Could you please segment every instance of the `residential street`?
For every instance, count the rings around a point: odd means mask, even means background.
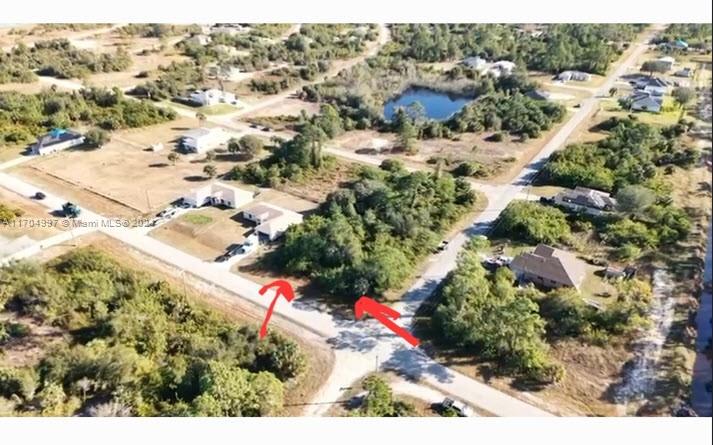
[[[441,365],[426,355],[422,350],[411,347],[374,320],[359,321],[330,313],[312,302],[303,302],[298,299],[290,304],[283,300],[277,303],[275,313],[314,333],[333,348],[336,360],[333,372],[312,402],[323,402],[339,400],[342,389],[376,369],[390,369],[426,383],[444,394],[450,394],[467,403],[499,416],[550,416],[548,412]],[[498,216],[511,200],[521,196],[551,154],[564,145],[568,138],[599,104],[597,96],[582,101],[581,107],[509,184],[496,186],[476,183],[477,189],[486,195],[488,202],[486,209],[476,217],[468,228],[454,237],[444,251],[427,260],[431,264],[395,307],[402,315],[398,323],[410,330],[417,308],[427,299],[456,264],[458,254],[465,243],[474,235],[487,233]],[[267,307],[274,295],[271,291],[262,297],[258,293],[260,285],[148,236],[141,230],[116,227],[99,227],[98,230],[138,250],[189,273],[212,285],[226,290],[238,297],[263,308]],[[626,58],[613,71],[598,91],[598,95],[605,95],[617,79],[629,69],[646,49],[645,43],[638,43]],[[7,173],[0,173],[0,186],[26,197],[35,193],[38,188]],[[66,199],[48,194],[42,204],[55,211]],[[321,415],[329,408],[329,404],[310,404],[306,414]],[[104,217],[83,208],[79,219],[87,221],[101,221]],[[49,239],[38,243],[36,248],[18,253],[17,258],[30,256],[48,245]],[[272,104],[278,97],[272,97],[249,111]],[[66,242],[68,235],[62,234],[51,242]],[[219,123],[230,127],[232,121],[221,118]],[[379,42],[388,40],[383,31]],[[339,157],[340,150],[327,150]],[[82,234],[89,233],[92,229],[83,229]],[[378,44],[372,51],[378,51]]]
[[[710,417],[713,413],[712,409],[713,399],[710,386],[713,376],[710,357],[705,354],[705,348],[710,344],[712,332],[713,299],[710,288],[702,292],[699,308],[696,319],[698,334],[696,345],[697,352],[692,379],[692,406],[698,415]],[[713,275],[713,222],[708,228],[708,242],[705,260],[704,283],[710,283]]]

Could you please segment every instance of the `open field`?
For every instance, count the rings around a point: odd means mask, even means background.
[[[453,139],[447,139],[443,138],[422,140],[417,141],[418,153],[414,155],[410,155],[403,153],[389,153],[388,156],[403,160],[406,164],[418,168],[422,168],[435,165],[430,160],[437,158],[444,158],[448,164],[448,168],[453,168],[463,161],[474,161],[483,165],[489,182],[500,183],[507,183],[526,164],[535,156],[563,124],[559,123],[538,138],[520,142],[518,138],[506,135],[503,142],[494,142],[486,140],[493,132],[475,133],[464,133]],[[396,141],[396,135],[389,133],[381,133],[371,130],[355,130],[346,133],[336,138],[333,143],[342,149],[362,154],[371,154],[375,152],[371,145],[373,139],[385,139],[391,147]],[[566,122],[569,116],[562,121]]]
[[[112,136],[112,140],[99,150],[69,150],[35,160],[13,170],[30,181],[43,183],[52,191],[72,197],[90,208],[109,216],[133,216],[155,212],[182,196],[189,190],[203,184],[206,178],[202,170],[206,164],[202,154],[181,155],[175,166],[171,165],[167,158],[182,133],[196,127],[198,120],[180,118],[171,122],[140,129],[117,131]],[[214,162],[219,174],[223,174],[235,165],[234,155],[218,155]],[[158,152],[149,151],[150,144],[164,143],[165,150]]]

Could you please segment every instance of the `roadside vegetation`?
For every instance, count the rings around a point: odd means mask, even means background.
[[[329,195],[316,214],[306,218],[303,224],[288,229],[284,243],[270,258],[272,263],[288,273],[312,278],[324,292],[351,301],[366,294],[377,298],[388,290],[398,288],[413,272],[420,258],[431,252],[439,242],[441,234],[474,204],[475,196],[467,183],[445,174],[439,175],[422,172],[409,173],[397,162],[388,162],[379,169],[365,167],[360,170],[356,180]]]
[[[176,115],[173,110],[157,107],[148,102],[127,99],[120,90],[92,88],[70,93],[59,92],[49,89],[33,95],[28,95],[12,92],[0,92],[0,144],[17,144],[31,142],[40,135],[53,128],[66,128],[78,125],[95,126],[108,131],[126,128],[136,128],[166,122],[174,119]],[[102,143],[106,140],[97,135]]]
[[[82,415],[99,416],[255,416],[280,414],[287,383],[304,370],[305,359],[296,344],[273,332],[264,340],[258,341],[256,330],[250,326],[238,325],[209,310],[197,306],[164,282],[151,281],[139,273],[129,270],[95,250],[85,247],[45,264],[17,263],[0,269],[0,308],[7,314],[61,330],[61,340],[45,350],[38,362],[19,366],[7,365],[0,367],[0,414],[58,416]],[[11,335],[19,329],[2,326]]]
[[[129,54],[124,48],[120,47],[113,53],[102,53],[98,54],[88,50],[76,49],[67,39],[56,39],[36,42],[31,48],[21,43],[9,51],[0,53],[0,84],[12,82],[28,83],[36,80],[35,74],[66,79],[73,78],[84,78],[93,73],[112,72],[124,71],[130,67],[132,62]]]

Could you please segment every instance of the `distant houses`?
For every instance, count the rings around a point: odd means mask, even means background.
[[[693,76],[694,72],[692,68],[688,67],[685,67],[675,72],[673,75],[677,77],[688,78],[694,77]]]
[[[571,81],[578,81],[583,82],[591,80],[591,74],[580,71],[569,70],[561,72],[557,77],[557,80],[564,82]]]
[[[210,150],[217,148],[221,145],[226,143],[232,137],[228,132],[221,128],[211,128],[201,127],[187,132],[182,135],[180,143],[184,150],[195,153],[202,154]]]
[[[577,212],[585,212],[594,215],[601,215],[608,212],[613,211],[616,206],[616,200],[608,193],[590,188],[577,186],[575,189],[568,189],[561,192],[555,196],[554,203],[558,205]]]
[[[204,89],[196,90],[190,93],[188,99],[197,105],[202,106],[210,106],[222,103],[237,105],[237,99],[235,94],[217,89],[212,88],[210,89]]]
[[[547,288],[573,287],[579,290],[586,275],[586,264],[572,253],[541,244],[532,252],[520,254],[513,259],[509,266],[519,280],[534,283]]]
[[[45,155],[83,144],[85,140],[84,135],[72,130],[54,128],[46,134],[38,138],[37,142],[31,146],[31,152],[36,155]]]
[[[191,190],[187,195],[183,197],[183,201],[193,207],[201,207],[205,205],[217,205],[235,208],[240,207],[247,204],[253,200],[254,194],[251,192],[216,181],[207,185]]]

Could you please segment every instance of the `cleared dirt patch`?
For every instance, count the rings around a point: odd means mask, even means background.
[[[188,155],[181,153],[178,161],[173,166],[166,156],[174,149],[181,134],[197,126],[197,120],[181,118],[174,121],[141,129],[117,131],[113,134],[111,142],[98,150],[70,150],[37,159],[14,170],[32,183],[41,183],[57,194],[71,198],[104,215],[129,217],[153,213],[186,194],[190,190],[204,184],[208,178],[202,173],[206,164],[204,155]],[[228,172],[236,163],[234,157],[226,154],[217,156],[212,163],[217,169],[219,175]],[[149,147],[160,142],[166,147],[160,152],[152,152]]]

